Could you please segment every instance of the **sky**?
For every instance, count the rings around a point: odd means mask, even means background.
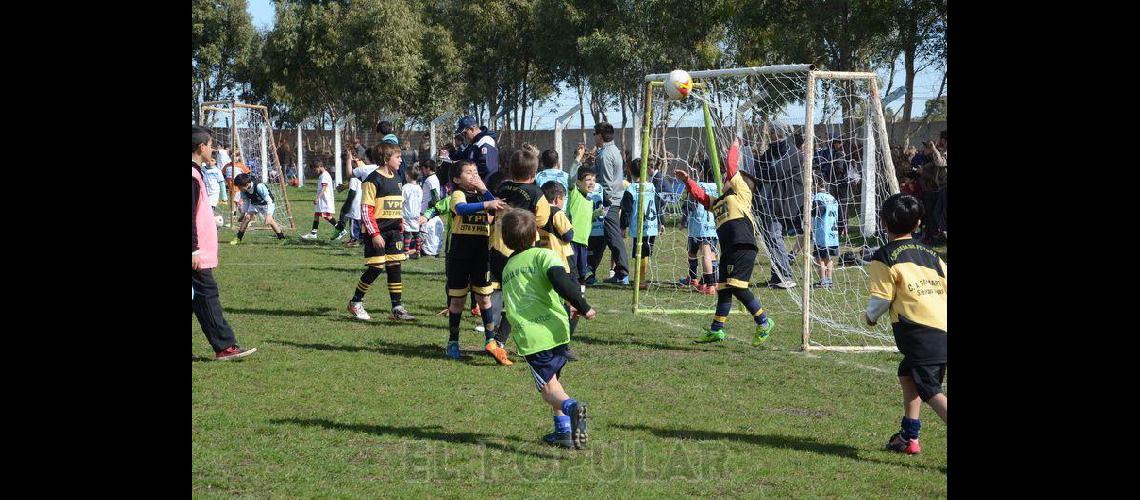
[[[917,74],[914,86],[914,100],[912,116],[921,116],[925,109],[925,102],[937,96],[943,73],[942,69],[932,67]],[[577,95],[573,92],[563,92],[562,96],[550,102],[543,103],[539,106],[538,117],[534,129],[554,129],[554,119],[577,104]],[[274,8],[272,0],[248,0],[248,7],[254,26],[260,29],[271,29],[274,22]],[[894,79],[894,87],[902,86],[905,77],[902,71],[902,56],[896,64],[896,71]],[[684,121],[681,125],[700,125],[699,112]],[[607,110],[608,116],[612,121],[620,121],[621,109]],[[903,102],[901,97],[886,106],[898,110]],[[889,78],[888,70],[880,70],[879,74],[884,82]],[[586,124],[588,128],[593,126],[592,117],[586,112]],[[578,121],[572,121],[571,128],[578,127]],[[887,89],[881,89],[885,95]]]

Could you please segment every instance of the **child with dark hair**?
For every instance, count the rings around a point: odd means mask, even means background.
[[[569,191],[568,177],[567,173],[562,170],[559,161],[558,152],[552,149],[549,149],[542,152],[540,156],[540,166],[543,168],[535,175],[535,183],[540,187],[551,181],[557,182],[562,187],[564,192]],[[558,205],[559,209],[566,210],[565,198],[562,205]]]
[[[833,258],[839,254],[839,230],[838,226],[839,212],[839,203],[828,191],[828,185],[821,176],[815,175],[813,181],[816,192],[812,198],[812,206],[811,210],[812,220],[813,259],[820,269],[821,281],[811,285],[816,288],[832,288]]]
[[[693,286],[699,293],[706,295],[717,295],[716,264],[716,252],[719,242],[717,234],[715,217],[702,204],[686,199],[684,206],[687,212],[686,223],[688,235],[687,241],[688,277],[681,280],[681,284]],[[696,166],[702,181],[697,183],[711,197],[717,197],[719,193],[716,183],[710,181],[712,175],[708,168],[708,162],[701,161]],[[702,271],[698,277],[698,262]]]
[[[927,402],[945,424],[947,417],[947,397],[942,393],[941,386],[944,379],[947,359],[947,266],[935,251],[913,238],[912,233],[920,223],[924,209],[921,202],[911,195],[898,193],[885,200],[879,212],[881,223],[885,226],[889,242],[876,251],[869,266],[869,297],[865,317],[867,325],[874,325],[881,316],[889,311],[896,345],[904,357],[897,372],[904,399],[904,414],[901,424],[902,429],[891,437],[886,446],[888,450],[909,454],[921,453],[919,438],[921,402]]]
[[[235,176],[234,183],[242,194],[243,212],[236,238],[230,241],[230,245],[237,245],[243,238],[247,228],[255,213],[263,215],[267,224],[272,228],[278,240],[284,240],[285,236],[273,217],[275,209],[274,201],[267,186],[262,182],[253,180],[250,174],[242,173]]]
[[[507,319],[512,325],[518,353],[524,357],[531,369],[536,387],[553,411],[554,431],[543,438],[546,443],[567,448],[585,449],[588,440],[587,417],[587,405],[570,397],[563,388],[560,377],[562,369],[568,360],[567,351],[571,335],[568,317],[581,314],[591,321],[598,314],[585,300],[578,287],[563,265],[561,257],[549,249],[533,247],[538,231],[533,213],[524,209],[510,209],[499,218],[503,242],[512,252],[502,272],[502,290]],[[569,302],[572,307],[569,312],[563,307],[563,301]]]
[[[660,211],[660,201],[654,185],[650,182],[641,180],[640,169],[633,174],[634,181],[626,189],[621,200],[619,221],[623,232],[628,232],[632,244],[636,247],[631,249],[632,260],[640,262],[639,288],[647,290],[648,280],[648,266],[658,229],[658,222]],[[646,206],[644,218],[642,239],[640,248],[636,249],[641,206]],[[645,203],[640,203],[642,190],[644,190]]]
[[[575,187],[570,191],[566,204],[566,210],[572,225],[578,229],[574,234],[571,244],[573,252],[573,264],[577,274],[576,278],[584,286],[588,280],[593,278],[589,257],[589,243],[594,238],[593,233],[597,230],[597,237],[600,241],[602,235],[601,218],[602,211],[600,207],[602,196],[600,187],[595,183],[596,173],[591,167],[580,167],[577,171],[577,181]]]

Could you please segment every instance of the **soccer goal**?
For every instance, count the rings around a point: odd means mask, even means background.
[[[231,100],[203,102],[200,108],[199,123],[212,131],[217,145],[226,147],[233,162],[245,164],[253,178],[266,184],[274,200],[275,211],[272,217],[284,228],[294,231],[296,227],[285,185],[285,179],[277,153],[276,144],[266,106],[247,104]],[[225,218],[232,226],[238,221],[233,218],[236,207],[231,196]],[[259,223],[251,223],[249,229],[269,229],[262,219]],[[222,169],[226,165],[217,165]]]
[[[802,349],[807,350],[869,351],[896,350],[888,322],[868,327],[862,318],[867,296],[868,262],[872,251],[886,241],[877,223],[877,206],[898,189],[874,72],[819,71],[809,64],[723,69],[692,72],[693,88],[685,100],[670,100],[665,92],[670,74],[646,75],[645,106],[640,156],[641,179],[649,177],[654,166],[662,171],[661,213],[653,253],[645,272],[632,265],[634,314],[713,314],[716,299],[680,282],[689,274],[686,216],[696,204],[683,195],[684,187],[672,173],[682,168],[700,182],[715,183],[719,191],[729,148],[734,139],[741,142],[740,170],[754,183],[753,216],[759,250],[751,282],[754,289],[779,284],[758,294],[766,309],[802,313]],[[836,200],[839,208],[834,229],[839,235],[830,286],[812,287],[821,281],[821,269],[815,262],[812,208],[817,186],[808,171],[823,180],[822,191]],[[640,251],[645,220],[639,220],[634,255]],[[636,212],[644,218],[644,207]]]

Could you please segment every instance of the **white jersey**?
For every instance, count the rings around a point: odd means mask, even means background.
[[[320,174],[318,182],[318,189],[323,189],[323,192],[317,197],[314,209],[314,213],[335,213],[334,203],[335,189],[332,178],[327,170]]]
[[[419,232],[419,227],[418,218],[422,212],[417,209],[421,206],[423,196],[423,192],[420,186],[415,184],[405,184],[402,188],[404,201],[403,206],[403,230],[406,232]]]
[[[219,204],[220,197],[226,188],[225,181],[221,170],[215,166],[206,166],[203,170],[203,180],[206,188],[208,200],[211,207],[215,207]]]
[[[427,210],[431,203],[431,192],[433,189],[437,192],[439,197],[443,196],[438,177],[433,174],[424,181],[422,185],[422,190],[423,194],[422,199],[422,203],[420,209],[421,213]]]
[[[350,219],[355,220],[360,220],[361,212],[360,203],[361,205],[361,192],[362,182],[355,175],[349,179],[349,190],[355,193],[349,210],[347,214]]]

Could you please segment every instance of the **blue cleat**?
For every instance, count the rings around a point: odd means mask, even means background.
[[[458,360],[460,357],[459,343],[456,341],[449,341],[446,348],[446,353],[448,357]]]

